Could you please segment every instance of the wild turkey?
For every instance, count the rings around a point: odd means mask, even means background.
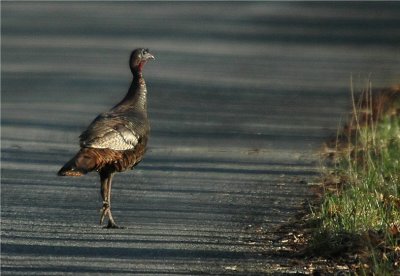
[[[97,116],[84,132],[80,136],[80,151],[58,171],[58,176],[81,176],[92,171],[96,171],[100,174],[101,188],[101,194],[103,201],[103,205],[101,211],[100,226],[103,222],[106,216],[109,220],[106,228],[119,228],[113,218],[111,211],[111,187],[113,176],[116,172],[121,172],[134,167],[141,161],[145,153],[150,127],[147,115],[147,101],[146,97],[147,93],[146,85],[142,73],[143,67],[147,61],[155,58],[147,49],[138,48],[131,53],[129,64],[133,75],[133,79],[128,92],[124,98],[115,106],[110,110]]]

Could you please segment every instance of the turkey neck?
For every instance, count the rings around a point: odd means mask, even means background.
[[[145,81],[143,77],[141,72],[134,72],[133,77],[133,79],[127,94],[126,95],[120,103],[115,106],[115,108],[120,109],[130,109],[132,108],[137,110],[141,110],[145,111],[147,107],[147,91]]]

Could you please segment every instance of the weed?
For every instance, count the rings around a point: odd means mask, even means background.
[[[358,262],[354,269],[362,274],[390,275],[396,272],[400,273],[400,121],[399,113],[400,101],[400,87],[385,90],[378,94],[374,94],[370,85],[362,92],[361,100],[357,102],[352,88],[353,114],[349,124],[345,126],[343,131],[339,133],[330,156],[334,158],[334,169],[330,172],[324,187],[324,195],[321,205],[313,210],[314,218],[319,220],[319,226],[315,233],[310,247],[321,255],[336,256],[346,252],[353,255]]]

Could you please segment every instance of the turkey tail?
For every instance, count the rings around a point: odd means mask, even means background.
[[[83,148],[69,161],[59,170],[57,174],[60,176],[81,176],[91,171],[96,168],[96,161],[93,155],[88,148]]]

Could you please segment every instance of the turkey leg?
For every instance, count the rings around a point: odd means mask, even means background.
[[[100,226],[103,222],[105,217],[108,216],[109,221],[108,222],[107,226],[104,228],[121,228],[115,222],[112,215],[111,210],[111,190],[112,180],[114,173],[104,172],[100,172],[101,188],[101,194],[103,201],[103,206],[101,210]]]

